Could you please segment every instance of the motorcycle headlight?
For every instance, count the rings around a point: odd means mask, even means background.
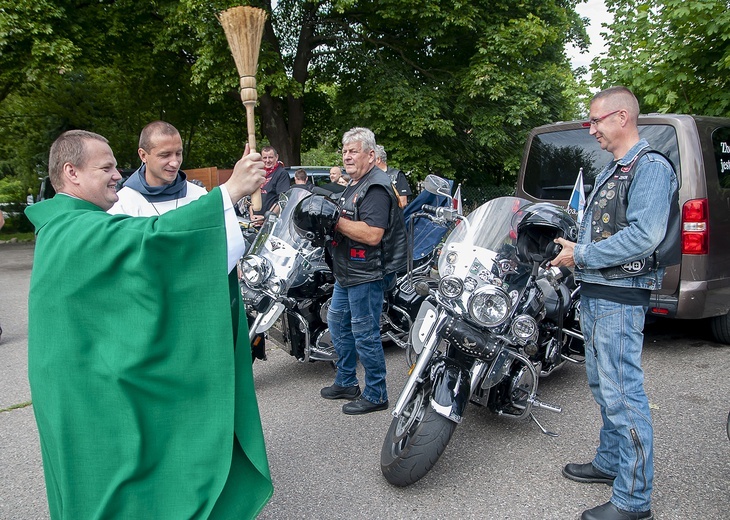
[[[438,289],[441,295],[448,298],[455,298],[460,297],[462,293],[464,288],[464,284],[459,278],[451,276],[446,276],[440,280],[438,285]]]
[[[241,272],[241,278],[248,287],[256,288],[266,280],[270,276],[273,269],[270,263],[267,259],[255,255],[245,256],[239,263],[239,265]]]
[[[282,280],[274,277],[270,277],[266,282],[266,288],[269,293],[275,296],[278,296],[282,294],[284,288],[284,284]]]
[[[538,326],[535,319],[528,315],[519,315],[513,320],[510,331],[517,341],[517,342],[523,345],[536,341],[538,334]]]
[[[481,325],[489,327],[494,327],[503,323],[509,316],[511,309],[511,301],[508,295],[501,289],[494,286],[485,286],[476,290],[469,299],[468,308],[471,318]]]

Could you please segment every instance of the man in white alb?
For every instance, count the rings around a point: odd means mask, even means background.
[[[157,216],[193,201],[207,193],[205,189],[186,180],[186,174],[180,170],[183,158],[183,148],[181,136],[176,128],[170,124],[162,121],[155,121],[145,126],[140,135],[138,154],[143,164],[130,177],[118,193],[119,199],[108,212],[112,214],[125,214],[133,216]]]

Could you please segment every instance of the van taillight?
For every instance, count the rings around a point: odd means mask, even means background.
[[[708,254],[708,204],[707,199],[695,199],[687,201],[683,206],[682,213],[682,254],[691,254],[695,255],[704,254]]]

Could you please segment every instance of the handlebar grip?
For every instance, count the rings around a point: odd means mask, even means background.
[[[437,213],[438,208],[430,205],[423,205],[421,209],[425,213],[433,215],[436,215]]]

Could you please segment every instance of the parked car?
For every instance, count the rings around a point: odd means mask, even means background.
[[[299,169],[304,169],[307,173],[310,180],[315,186],[322,186],[330,182],[329,172],[331,168],[330,166],[289,166],[285,167],[290,177],[291,182],[293,183],[294,173]]]
[[[649,315],[688,320],[709,317],[714,338],[719,342],[730,344],[730,243],[730,233],[730,119],[670,114],[650,114],[639,116],[639,135],[647,140],[652,148],[665,154],[674,164],[680,184],[679,197],[682,215],[682,260],[680,265],[668,267],[661,289],[652,293]],[[535,201],[549,201],[566,206],[579,171],[582,167],[585,187],[588,193],[597,174],[612,158],[612,154],[601,149],[596,139],[589,134],[589,124],[583,120],[550,124],[533,129],[528,136],[518,177],[516,195]]]

